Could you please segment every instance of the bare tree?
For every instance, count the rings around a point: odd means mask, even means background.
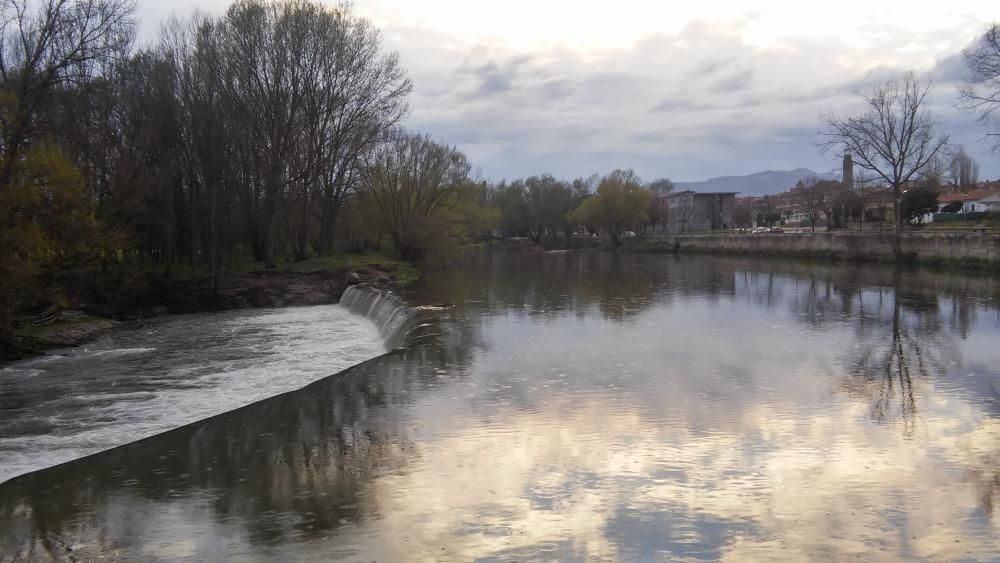
[[[31,140],[36,119],[43,105],[57,88],[63,85],[83,83],[102,67],[114,63],[116,59],[127,54],[134,38],[133,3],[129,0],[45,0],[38,3],[27,0],[0,0],[0,85],[7,94],[0,116],[0,124],[3,161],[0,165],[0,179],[4,184],[9,180],[17,155]]]
[[[867,108],[863,113],[846,116],[829,115],[825,117],[826,127],[822,134],[825,140],[822,145],[825,150],[838,149],[849,150],[854,156],[856,165],[873,172],[893,186],[896,236],[892,239],[894,251],[898,258],[903,254],[899,235],[903,226],[900,203],[904,185],[910,180],[917,177],[947,145],[948,136],[935,136],[935,122],[929,112],[923,107],[932,88],[931,82],[921,82],[910,72],[900,79],[892,80],[862,96]]]
[[[674,191],[675,185],[673,181],[669,178],[662,178],[649,182],[645,187],[656,196],[666,195]]]
[[[1000,107],[1000,26],[993,24],[982,37],[977,45],[963,52],[966,64],[972,73],[972,79],[966,83],[961,92],[961,100],[964,107],[969,110],[979,112],[981,121],[988,124],[994,115]],[[1000,150],[1000,133],[989,133],[995,140],[993,146],[994,150]]]
[[[406,77],[396,53],[385,55],[380,52],[381,35],[367,20],[350,17],[342,7],[335,11],[325,11],[329,29],[322,44],[324,51],[320,59],[322,83],[309,102],[309,112],[317,117],[309,126],[310,146],[316,172],[315,183],[319,205],[319,229],[317,247],[322,254],[332,249],[338,212],[358,184],[358,171],[363,167],[363,161],[375,148],[386,132],[397,125],[407,112],[406,97],[412,89],[412,84]]]
[[[962,146],[959,146],[958,150],[953,154],[949,163],[949,174],[954,185],[960,188],[966,188],[974,186],[978,181],[979,167],[978,163],[967,154]]]
[[[688,195],[676,198],[670,201],[672,203],[668,209],[668,220],[672,218],[678,227],[678,232],[683,233],[688,232],[691,226],[695,208],[693,196]]]
[[[828,226],[832,220],[834,211],[834,202],[842,188],[842,183],[831,180],[822,180],[816,177],[810,177],[803,180],[801,189],[796,192],[797,204],[810,220],[811,231],[815,232],[815,228],[821,217],[826,217]]]

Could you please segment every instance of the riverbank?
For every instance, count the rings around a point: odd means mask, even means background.
[[[713,234],[660,235],[627,242],[622,246],[625,252],[662,252],[790,257],[843,261],[892,263],[898,261],[892,249],[892,233],[829,232],[824,233]],[[948,233],[915,232],[903,234],[901,240],[905,263],[937,267],[946,267],[977,271],[1000,271],[1000,235],[987,233]]]
[[[862,233],[856,232],[745,234],[723,233],[672,235],[652,235],[623,239],[621,247],[615,249],[608,237],[588,238],[574,238],[568,246],[562,237],[543,238],[540,244],[522,240],[510,240],[491,248],[506,252],[520,252],[566,250],[594,250],[644,253],[704,254],[796,258],[834,262],[854,262],[901,263],[931,267],[958,269],[971,272],[1000,272],[1000,234],[984,233],[954,233],[925,231],[906,233],[902,236],[903,260],[898,260],[893,252],[891,233],[881,232]]]
[[[59,295],[47,309],[36,315],[21,314],[13,339],[0,340],[0,363],[11,362],[59,348],[77,346],[92,340],[124,323],[166,315],[251,308],[316,305],[336,303],[350,284],[363,283],[390,288],[403,287],[419,278],[419,272],[411,264],[377,254],[346,254],[297,262],[282,262],[276,269],[266,270],[258,262],[239,262],[220,279],[218,290],[213,292],[206,276],[198,271],[180,271],[169,277],[154,272],[135,270],[80,274],[67,281]]]

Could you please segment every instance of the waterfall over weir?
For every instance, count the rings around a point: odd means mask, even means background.
[[[408,305],[400,298],[389,291],[354,284],[346,289],[340,300],[340,304],[352,313],[363,316],[375,323],[387,349],[391,350],[406,344],[414,330],[419,327],[418,310]]]

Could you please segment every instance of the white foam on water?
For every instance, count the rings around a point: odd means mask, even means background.
[[[148,328],[118,332],[81,349],[69,350],[14,364],[0,370],[0,406],[5,414],[0,420],[0,481],[140,439],[296,389],[384,353],[386,349],[376,324],[337,305],[171,317]]]

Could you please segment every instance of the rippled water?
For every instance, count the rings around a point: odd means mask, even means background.
[[[410,561],[766,559],[802,560],[997,559],[1000,555],[1000,285],[997,280],[940,273],[721,258],[549,254],[475,256],[459,271],[433,276],[407,297],[415,304],[454,304],[438,315],[437,336],[281,397],[91,458],[0,485],[0,555],[67,553],[80,557]]]
[[[271,310],[244,311],[175,317],[138,330],[122,330],[81,348],[62,350],[0,369],[0,481],[149,436],[303,386],[386,352],[374,324],[335,305]]]

